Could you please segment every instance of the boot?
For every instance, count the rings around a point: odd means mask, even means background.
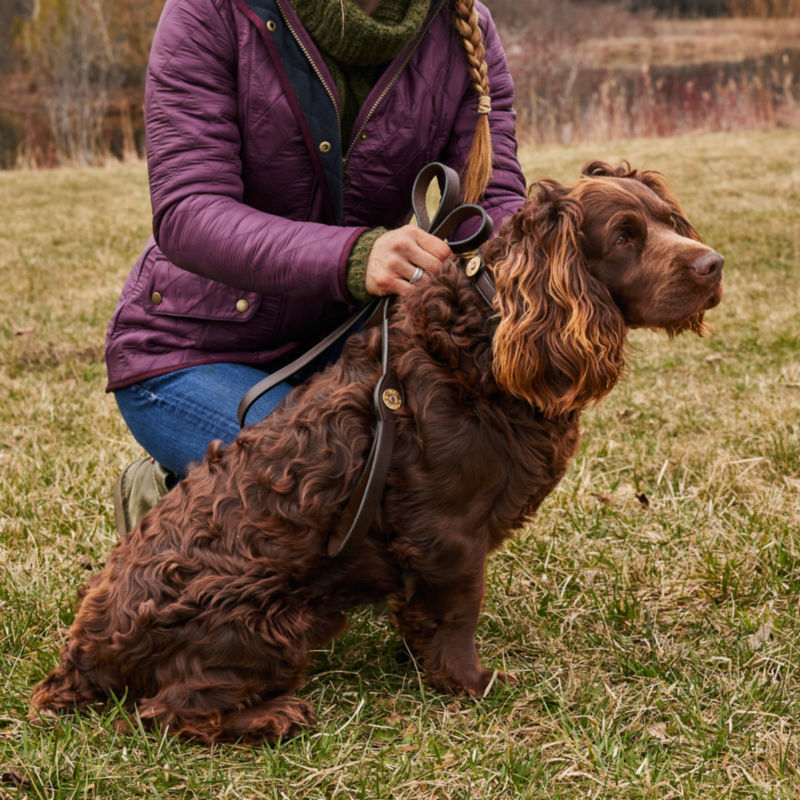
[[[121,538],[139,524],[142,518],[167,492],[177,481],[177,476],[163,467],[151,457],[146,457],[129,464],[116,481],[114,492],[114,500],[116,527]]]

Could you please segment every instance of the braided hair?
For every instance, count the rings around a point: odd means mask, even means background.
[[[460,37],[466,56],[471,79],[478,96],[478,119],[471,148],[464,168],[463,181],[463,200],[467,203],[474,203],[483,195],[491,177],[493,159],[489,118],[491,107],[490,91],[483,39],[479,24],[479,18],[473,0],[450,0],[453,13],[453,24]]]

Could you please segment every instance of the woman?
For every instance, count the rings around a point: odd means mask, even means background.
[[[131,272],[110,325],[107,340],[108,391],[113,391],[129,428],[151,457],[130,464],[117,481],[115,500],[119,532],[128,531],[214,439],[232,440],[238,432],[236,409],[243,392],[279,366],[291,351],[326,334],[358,303],[375,296],[406,293],[427,272],[435,272],[451,251],[442,241],[408,224],[411,185],[421,166],[438,159],[463,172],[465,201],[479,200],[496,223],[515,211],[524,199],[524,181],[516,156],[512,84],[497,33],[486,8],[472,0],[203,0],[167,0],[153,43],[146,87],[146,129],[154,234]],[[269,414],[292,386],[282,383],[254,405],[249,422]]]

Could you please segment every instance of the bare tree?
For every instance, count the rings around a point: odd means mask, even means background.
[[[110,96],[117,87],[119,79],[106,20],[106,12],[100,0],[36,0],[32,16],[23,26],[21,41],[31,74],[34,78],[36,91],[47,114],[59,156],[63,160],[84,164],[93,162],[99,153],[101,127],[108,108]]]

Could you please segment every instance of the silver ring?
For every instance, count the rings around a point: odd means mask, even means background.
[[[420,280],[424,274],[424,270],[420,267],[416,266],[413,274],[409,282],[412,284],[414,284]]]

